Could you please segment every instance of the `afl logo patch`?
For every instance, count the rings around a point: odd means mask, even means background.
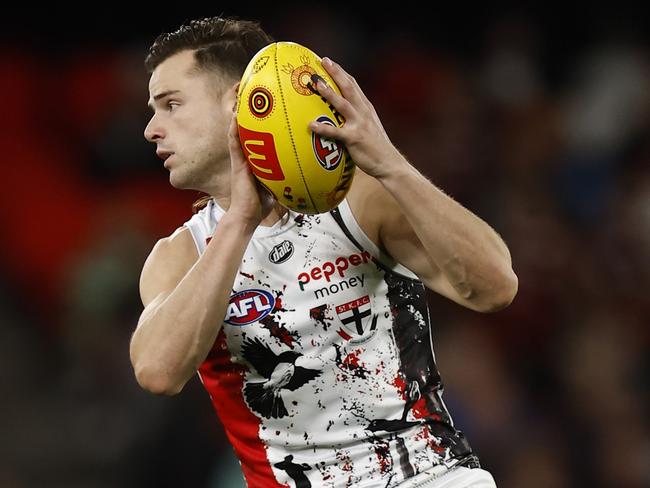
[[[260,320],[267,316],[273,309],[275,305],[275,300],[272,294],[265,290],[253,289],[237,292],[231,296],[227,310],[225,322],[237,326],[247,325]]]
[[[322,167],[329,171],[336,169],[341,161],[343,156],[343,149],[342,144],[337,141],[320,136],[313,132],[312,133],[312,139],[313,149],[317,159]],[[328,117],[323,115],[318,118],[317,121],[331,126],[336,127],[336,124]]]
[[[249,98],[249,109],[254,116],[260,118],[265,118],[273,111],[273,97],[269,90],[263,87],[257,87],[251,91]]]
[[[286,240],[281,243],[273,247],[273,248],[269,254],[269,259],[272,263],[276,264],[280,264],[287,261],[293,254],[294,250],[293,244],[290,241]]]

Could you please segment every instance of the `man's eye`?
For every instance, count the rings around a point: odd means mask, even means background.
[[[167,103],[167,107],[168,111],[172,111],[176,109],[180,104],[178,102],[174,101],[170,101],[168,102]]]

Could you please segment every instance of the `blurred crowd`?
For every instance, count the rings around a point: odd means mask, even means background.
[[[445,402],[500,488],[650,487],[650,67],[648,39],[631,30],[598,31],[585,43],[559,40],[528,15],[501,15],[485,23],[475,46],[446,44],[396,23],[389,29],[338,17],[331,11],[309,7],[319,15],[289,14],[262,21],[275,38],[300,42],[334,59],[355,76],[380,115],[390,137],[408,159],[445,192],[488,222],[509,245],[520,290],[510,308],[490,315],[472,312],[433,294],[429,295],[436,357],[445,386]],[[149,38],[126,44],[78,45],[73,49],[55,51],[12,43],[0,45],[0,92],[4,95],[0,128],[4,183],[0,198],[0,374],[4,400],[0,404],[0,487],[97,487],[190,486],[210,488],[243,486],[238,465],[197,377],[176,397],[156,397],[141,390],[133,378],[127,346],[142,307],[138,295],[139,271],[153,244],[188,219],[196,192],[180,192],[169,187],[166,171],[141,135],[148,119],[147,78],[141,65]]]

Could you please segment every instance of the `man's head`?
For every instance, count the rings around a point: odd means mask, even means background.
[[[217,17],[192,21],[173,32],[160,35],[151,46],[145,61],[145,67],[151,75],[149,86],[149,103],[154,113],[145,130],[145,138],[157,144],[157,153],[165,162],[165,166],[170,172],[170,182],[174,187],[208,191],[213,185],[213,180],[228,167],[227,131],[236,97],[236,87],[249,61],[260,49],[273,41],[256,22]]]

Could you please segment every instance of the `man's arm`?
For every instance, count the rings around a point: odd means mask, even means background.
[[[418,275],[429,288],[471,309],[485,312],[498,310],[508,305],[516,294],[518,282],[512,267],[509,251],[500,237],[490,226],[442,192],[411,166],[390,141],[372,105],[365,96],[354,79],[338,65],[324,58],[323,65],[341,89],[341,96],[319,81],[317,88],[347,120],[340,128],[312,122],[309,127],[319,135],[343,141],[352,158],[363,172],[373,177],[374,181],[359,182],[356,194],[358,209],[366,198],[372,199],[373,204],[364,210],[366,220],[377,221],[380,243],[391,255]],[[350,199],[356,198],[352,186]]]
[[[517,291],[517,278],[511,267],[510,254],[506,245],[494,230],[486,223],[446,195],[412,167],[403,174],[397,173],[387,180],[377,180],[359,171],[348,197],[353,212],[364,229],[377,228],[371,237],[386,252],[417,275],[428,288],[472,310],[483,312],[497,311],[509,305]]]
[[[207,356],[222,325],[234,281],[246,249],[255,229],[273,208],[273,200],[256,182],[243,156],[237,134],[236,118],[233,113],[228,137],[231,165],[231,188],[229,208],[219,222],[204,253],[199,257],[189,232],[185,229],[158,243],[145,263],[141,277],[141,296],[145,307],[131,340],[130,350],[131,360],[139,384],[154,393],[175,394],[179,392]]]
[[[154,393],[173,395],[179,393],[212,348],[222,324],[234,280],[244,252],[254,230],[231,218],[226,214],[219,223],[211,241],[199,259],[192,237],[187,229],[180,231],[156,244],[145,264],[141,275],[140,286],[141,297],[145,307],[131,340],[130,353],[137,381],[144,388]]]

